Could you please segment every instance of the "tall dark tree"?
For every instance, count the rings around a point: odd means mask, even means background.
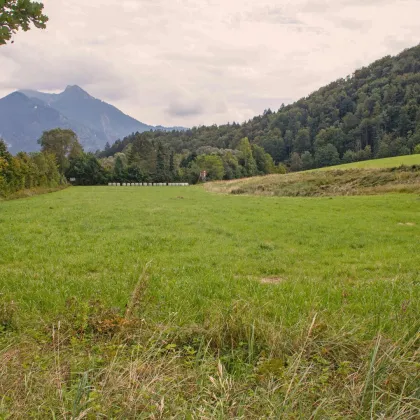
[[[44,132],[38,142],[41,146],[41,150],[44,152],[51,153],[55,155],[60,172],[64,174],[69,165],[69,157],[74,158],[81,155],[83,151],[76,134],[71,130],[59,128]]]
[[[155,180],[158,182],[162,182],[166,180],[168,175],[166,169],[166,153],[165,149],[161,143],[160,142],[157,149],[156,166],[156,173]]]
[[[107,175],[105,171],[101,166],[94,154],[86,154],[82,154],[70,159],[68,167],[65,174],[67,178],[75,178],[76,185],[101,185],[106,183],[108,179]]]

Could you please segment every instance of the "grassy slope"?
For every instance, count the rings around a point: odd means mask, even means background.
[[[26,189],[18,191],[6,196],[6,197],[0,195],[0,202],[2,201],[18,199],[31,197],[37,195],[51,193],[59,191],[69,187],[67,186],[69,185],[60,185],[62,186],[52,187],[38,187],[30,189]]]
[[[418,413],[415,341],[420,314],[419,276],[420,202],[415,195],[321,198],[312,199],[228,196],[208,194],[201,188],[142,188],[78,187],[48,195],[0,203],[0,282],[6,320],[16,303],[14,326],[3,321],[5,332],[0,338],[0,394],[7,396],[0,401],[0,413],[14,417],[74,416],[103,413],[115,418],[160,416],[182,418],[189,412],[194,418],[215,418],[308,417],[316,411],[321,416],[357,417],[374,413],[407,418]],[[142,326],[112,337],[102,332],[104,328],[89,328],[101,314],[90,315],[89,299],[99,299],[106,308],[118,307],[122,315],[144,265],[151,260],[150,277],[138,311]],[[260,284],[260,278],[277,277],[278,284]],[[76,303],[66,307],[66,300],[75,296]]]
[[[420,166],[416,167],[405,167],[394,169],[357,169],[297,172],[284,175],[277,174],[265,176],[209,183],[205,185],[206,189],[213,192],[236,194],[246,194],[274,196],[287,196],[292,197],[360,195],[367,195],[404,192],[416,193],[420,192]]]
[[[357,162],[330,167],[318,169],[316,170],[335,170],[356,169],[385,168],[394,168],[398,167],[402,165],[407,166],[416,165],[420,165],[420,154],[416,154],[414,155],[410,155],[379,159],[375,159],[366,161]]]

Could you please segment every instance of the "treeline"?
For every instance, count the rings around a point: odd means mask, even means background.
[[[7,150],[5,142],[0,139],[0,197],[5,197],[21,190],[37,188],[41,187],[48,188],[55,188],[66,181],[59,172],[55,155],[47,152],[33,153],[29,154],[22,152],[18,153],[16,156],[12,156]]]
[[[247,138],[241,139],[235,149],[225,149],[206,146],[199,148],[193,152],[186,150],[177,154],[170,145],[156,140],[150,141],[142,134],[138,133],[128,137],[127,145],[122,150],[109,157],[100,158],[101,167],[106,171],[108,180],[119,182],[171,182],[175,181],[186,182],[193,184],[199,181],[201,172],[206,171],[208,180],[232,179],[285,171],[284,167],[275,165],[271,156],[261,147],[255,144],[251,145]]]
[[[77,185],[101,185],[111,182],[179,182],[197,183],[201,179],[199,175],[206,171],[206,180],[232,179],[285,171],[284,167],[275,165],[270,155],[257,145],[251,145],[247,138],[241,139],[236,149],[221,149],[209,147],[200,148],[196,153],[178,153],[161,142],[151,142],[136,134],[132,136],[132,140],[122,152],[116,153],[114,156],[100,159],[92,153],[85,153],[74,131],[65,129],[54,129],[43,133],[38,142],[41,146],[41,152],[29,154],[21,153],[14,157],[7,152],[5,144],[2,142],[2,154],[3,158],[0,173],[4,182],[3,188],[4,194],[38,186],[53,186],[68,180]]]
[[[98,156],[105,158],[129,151],[129,146],[135,142],[157,143],[192,162],[201,154],[222,157],[226,150],[238,150],[242,138],[248,138],[252,146],[258,146],[270,155],[276,165],[283,164],[291,170],[309,169],[374,158],[381,158],[420,152],[420,46],[406,50],[396,57],[387,56],[366,67],[359,69],[350,77],[338,80],[289,106],[282,105],[276,113],[269,110],[245,123],[196,127],[189,130],[166,132],[155,131],[132,135],[107,146]],[[229,178],[231,173],[225,165],[225,179]]]

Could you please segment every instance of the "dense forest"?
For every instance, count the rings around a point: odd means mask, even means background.
[[[168,172],[191,182],[195,179],[198,169],[208,169],[212,179],[228,179],[276,171],[308,169],[362,160],[409,154],[420,151],[420,57],[420,46],[406,50],[395,57],[387,56],[366,67],[356,70],[352,76],[335,81],[293,104],[281,107],[276,113],[268,109],[262,114],[242,124],[235,123],[218,126],[201,126],[184,131],[136,133],[107,146],[105,150],[97,153],[108,170],[115,170],[129,178],[130,174],[139,173],[153,177],[158,173]],[[273,162],[266,158],[265,153],[269,154]],[[249,138],[251,153],[246,143]]]

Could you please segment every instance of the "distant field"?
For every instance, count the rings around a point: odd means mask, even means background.
[[[418,195],[407,194],[349,197],[292,198],[222,195],[207,192],[201,187],[172,188],[74,187],[51,194],[0,203],[0,418],[110,418],[273,419],[378,418],[416,419],[420,414],[419,394],[420,294],[420,203]]]
[[[414,155],[410,155],[379,159],[375,159],[366,161],[362,161],[330,167],[322,168],[316,170],[336,170],[347,169],[366,168],[364,169],[373,168],[393,168],[398,167],[402,165],[408,166],[415,165],[420,165],[420,154],[416,154]]]

